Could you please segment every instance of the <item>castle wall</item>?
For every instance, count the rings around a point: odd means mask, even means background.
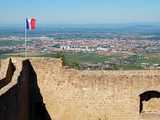
[[[131,71],[81,71],[70,69],[66,69],[62,67],[58,62],[57,66],[52,60],[44,62],[47,64],[41,64],[41,68],[38,66],[36,61],[32,62],[35,69],[38,75],[39,83],[43,95],[46,102],[47,107],[51,114],[52,118],[59,120],[92,120],[104,119],[105,120],[136,120],[140,119],[140,115],[139,111],[140,107],[140,100],[139,95],[146,91],[155,90],[160,92],[160,71],[156,70],[147,70],[141,71],[143,70]],[[45,67],[49,65],[51,67]]]
[[[51,120],[51,119],[46,108],[44,103],[43,102],[43,98],[41,95],[39,87],[37,83],[37,76],[31,64],[28,60],[23,61],[23,66],[20,71],[18,76],[14,77],[16,76],[14,75],[15,67],[12,62],[11,60],[7,60],[9,63],[7,70],[3,70],[6,71],[6,75],[4,79],[0,80],[0,120]],[[16,81],[16,84],[12,86],[9,85],[11,82],[12,84]],[[18,79],[16,80],[14,80],[14,78]]]
[[[156,70],[147,70],[113,71],[80,71],[72,69],[67,69],[62,66],[62,62],[58,59],[44,58],[30,58],[33,67],[37,75],[37,80],[44,102],[49,113],[51,118],[57,120],[141,120],[142,115],[139,113],[140,105],[140,99],[139,95],[147,91],[153,90],[160,91],[160,71]],[[149,103],[144,104],[144,109],[151,111],[154,109],[158,110],[153,106],[159,105],[157,101],[153,100]],[[16,58],[13,58],[13,61],[17,61]]]

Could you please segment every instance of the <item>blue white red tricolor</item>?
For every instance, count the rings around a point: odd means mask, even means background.
[[[36,19],[34,18],[28,19],[27,17],[26,22],[26,29],[29,30],[34,30],[36,27]]]

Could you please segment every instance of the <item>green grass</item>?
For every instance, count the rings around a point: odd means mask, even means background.
[[[8,56],[4,54],[2,54],[1,56],[0,54],[0,59],[4,59],[9,57]]]
[[[98,55],[94,53],[64,53],[64,55],[67,61],[71,62],[84,63],[101,63],[105,61],[108,61],[109,59],[109,57],[103,56]]]
[[[95,64],[96,63],[101,63],[110,59],[107,57],[98,55],[94,53],[64,53],[64,57],[65,65],[78,69],[80,68],[80,64],[85,63]]]
[[[125,65],[119,65],[118,64],[117,69],[130,70],[143,70],[143,67],[139,66],[141,65],[135,64],[129,64]]]
[[[144,54],[144,59],[142,59],[136,60],[136,64],[140,65],[142,63],[157,64],[160,64],[160,54],[158,53],[146,53],[148,54]]]
[[[60,57],[63,55],[65,57],[66,61],[70,62],[83,63],[99,63],[110,60],[112,58],[110,57],[109,57],[98,55],[94,53],[81,53],[83,52],[79,53],[72,53],[60,52],[62,53],[52,54],[43,54],[45,53],[37,55],[37,57],[51,57],[55,58]]]
[[[20,45],[24,44],[24,40],[18,40],[20,41],[12,40],[0,40],[0,47],[3,46],[14,46],[19,44]],[[26,43],[30,44],[33,42],[29,41]]]
[[[75,68],[79,69],[80,65],[80,64],[85,63],[89,63],[93,64],[97,63],[101,63],[105,61],[109,61],[111,57],[109,57],[98,55],[94,53],[82,53],[84,52],[75,53],[59,52],[55,54],[43,54],[45,53],[37,55],[37,57],[49,57],[58,58],[62,58],[64,62],[64,66],[65,65]]]
[[[31,56],[36,57],[45,57],[60,58],[64,61],[64,65],[70,66],[70,67],[78,69],[80,68],[80,64],[85,63],[95,64],[98,63],[103,63],[105,61],[111,61],[113,59],[117,59],[121,56],[116,55],[108,56],[97,55],[96,53],[85,53],[81,52],[77,53],[59,52],[57,53],[39,53],[31,54]],[[147,53],[148,54],[143,54],[144,57],[141,59],[137,59],[137,56],[130,56],[130,58],[128,59],[135,61],[131,64],[132,63],[128,64],[115,65],[113,69],[133,70],[139,70],[144,69],[141,63],[148,63],[152,65],[153,64],[160,64],[160,53],[149,54]],[[23,54],[9,54],[7,53],[3,54],[4,53],[0,54],[0,58],[4,58],[14,56],[19,56],[23,57],[25,55]]]

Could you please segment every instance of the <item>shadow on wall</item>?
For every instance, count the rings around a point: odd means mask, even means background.
[[[46,109],[45,105],[43,102],[43,98],[40,92],[40,90],[37,83],[37,76],[29,60],[25,60],[24,62],[23,60],[23,65],[22,70],[19,77],[18,78],[18,83],[7,91],[6,93],[0,96],[0,120],[51,120],[51,119],[47,110]],[[9,66],[8,69],[11,69]],[[11,73],[14,71],[14,69],[11,70],[13,70]],[[11,60],[10,61],[12,64]]]
[[[7,72],[6,75],[4,79],[0,80],[0,90],[2,88],[11,82],[12,78],[13,75],[16,69],[12,62],[11,58],[9,61]]]
[[[160,92],[156,91],[147,91],[139,95],[140,99],[140,104],[139,113],[142,113],[143,109],[143,101],[148,101],[153,98],[160,98]]]

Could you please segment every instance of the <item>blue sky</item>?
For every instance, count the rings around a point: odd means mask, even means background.
[[[39,23],[42,24],[95,24],[116,23],[135,23],[139,22],[144,23],[160,22],[160,0],[0,0],[0,24],[22,24],[25,18],[26,17],[30,17],[35,16]]]

